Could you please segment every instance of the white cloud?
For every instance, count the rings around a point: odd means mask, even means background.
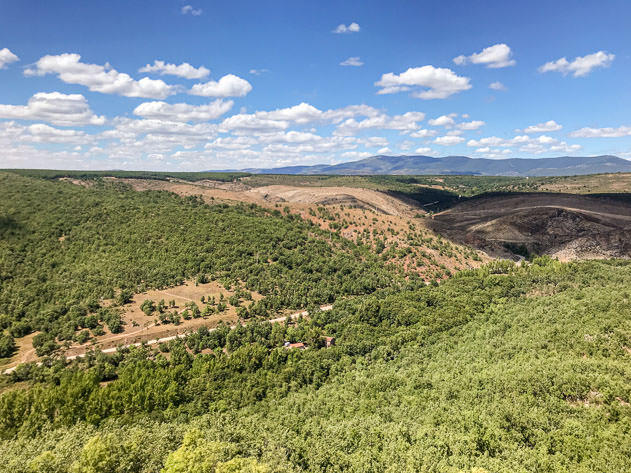
[[[288,120],[300,124],[305,124],[323,119],[323,112],[310,104],[304,102],[291,107],[265,112],[256,112],[256,116],[263,119],[280,120]]]
[[[485,125],[484,121],[477,120],[473,120],[468,122],[463,122],[456,125],[459,129],[464,130],[476,130]]]
[[[204,12],[200,9],[195,9],[190,5],[186,5],[181,8],[181,14],[184,15],[190,14],[194,16],[199,16]]]
[[[242,114],[238,114],[227,118],[220,124],[220,130],[224,132],[231,132],[239,134],[260,133],[271,133],[284,130],[290,126],[289,121],[274,120],[258,118],[254,115]]]
[[[386,94],[395,93],[412,90],[413,87],[423,87],[428,90],[416,90],[411,94],[415,97],[423,99],[444,99],[454,94],[471,88],[469,78],[458,76],[451,70],[446,68],[436,68],[430,65],[426,66],[411,68],[399,75],[392,73],[383,74],[380,81],[375,82],[375,86],[381,87],[377,94]]]
[[[416,149],[415,152],[422,155],[429,155],[434,154],[434,151],[429,147],[420,147]]]
[[[360,27],[358,23],[354,22],[353,22],[348,25],[349,26],[342,24],[338,25],[333,31],[333,33],[339,34],[350,33],[355,33],[360,31]]]
[[[342,152],[341,157],[347,159],[362,159],[367,158],[373,156],[372,154],[368,152],[349,151],[344,153],[343,154]]]
[[[196,68],[185,62],[179,65],[165,63],[164,61],[158,60],[154,60],[153,65],[148,64],[138,70],[142,73],[158,73],[161,75],[172,75],[189,79],[200,79],[209,75],[211,71],[203,66]]]
[[[576,144],[569,144],[549,136],[543,135],[537,137],[533,137],[526,135],[518,135],[510,139],[506,139],[494,136],[482,138],[478,140],[469,140],[466,146],[477,148],[475,152],[489,152],[496,153],[500,152],[489,148],[492,147],[509,148],[515,146],[519,147],[519,151],[535,154],[540,154],[548,152],[572,152],[581,149],[581,146]]]
[[[4,49],[0,49],[0,69],[2,69],[8,64],[19,61],[19,60],[18,56],[13,53],[7,48],[2,48]]]
[[[248,149],[252,146],[257,144],[258,142],[255,138],[251,137],[243,136],[237,137],[220,137],[216,138],[213,142],[208,143],[203,147],[206,149],[230,149],[237,150]]]
[[[94,142],[94,135],[89,135],[84,132],[79,130],[63,129],[54,128],[44,124],[40,123],[24,126],[18,124],[14,121],[0,122],[0,143],[3,147],[3,153],[7,147],[14,146],[23,143],[59,143],[76,145],[79,144],[88,144]]]
[[[41,76],[52,73],[57,75],[63,82],[82,85],[87,87],[92,91],[110,94],[116,94],[131,97],[137,97],[163,99],[175,92],[175,87],[167,84],[161,80],[154,80],[147,78],[143,78],[137,81],[133,79],[127,74],[118,72],[108,64],[104,66],[80,62],[81,55],[65,53],[60,55],[48,55],[41,58],[35,63],[35,68],[25,70],[25,76]]]
[[[22,137],[22,141],[26,141],[42,143],[61,143],[74,144],[78,143],[85,144],[93,141],[93,136],[87,135],[82,131],[70,129],[60,129],[51,127],[41,123],[39,124],[33,124],[26,128],[29,134]]]
[[[631,136],[631,126],[621,126],[617,128],[608,127],[606,128],[591,128],[587,127],[574,131],[569,134],[570,137],[581,138],[617,138],[622,137]]]
[[[360,59],[360,57],[350,57],[339,64],[342,66],[351,66],[358,67],[364,65],[364,64]]]
[[[147,102],[141,104],[134,110],[133,114],[147,118],[160,119],[180,122],[195,121],[206,121],[215,119],[228,112],[232,107],[234,102],[230,100],[227,101],[219,99],[208,104],[196,106],[184,103],[169,104],[161,101]]]
[[[371,137],[365,138],[358,140],[360,141],[367,147],[387,147],[389,143],[388,139],[384,137],[380,137],[376,136],[375,137]]]
[[[507,89],[503,83],[499,81],[496,81],[489,84],[489,88],[493,90],[499,91],[503,91],[507,90]]]
[[[90,108],[84,96],[79,94],[72,94],[68,95],[57,92],[50,93],[38,93],[32,96],[26,106],[16,105],[4,105],[0,104],[0,118],[43,121],[57,125],[65,126],[102,125],[105,123],[105,117],[95,115]]]
[[[587,75],[592,69],[600,67],[609,67],[616,55],[607,53],[603,51],[598,51],[598,52],[581,57],[576,57],[571,63],[564,57],[561,58],[555,61],[548,62],[540,67],[538,71],[542,73],[552,71],[561,72],[564,76],[571,72],[575,78]]]
[[[257,75],[257,76],[265,73],[269,72],[269,69],[264,69],[250,69],[249,72],[250,74]]]
[[[246,80],[232,74],[227,74],[219,79],[219,81],[211,81],[204,83],[194,84],[188,94],[209,97],[241,97],[247,95],[252,89],[251,84]]]
[[[359,56],[352,56],[354,57],[350,57],[344,61],[340,62],[340,66],[348,66],[357,67],[362,66],[365,64],[360,60]]]
[[[408,112],[401,115],[389,116],[385,114],[381,114],[372,116],[359,121],[352,118],[347,119],[340,124],[334,132],[334,134],[342,136],[354,135],[362,130],[369,129],[387,129],[399,131],[403,133],[410,132],[418,128],[418,122],[425,118],[425,114],[421,112]]]
[[[452,117],[452,116],[447,115],[443,115],[437,118],[428,120],[428,123],[433,126],[440,126],[449,127],[454,125],[455,123]]]
[[[410,134],[410,137],[415,138],[427,138],[432,137],[437,135],[439,133],[435,130],[425,129],[420,129]]]
[[[301,144],[316,144],[323,141],[323,137],[322,137],[313,133],[293,130],[286,132],[281,132],[269,135],[266,135],[259,137],[260,141],[264,143],[278,143]]]
[[[419,112],[411,112],[411,114],[394,117],[388,117],[372,107],[364,105],[353,105],[337,109],[323,111],[307,103],[303,102],[295,106],[269,111],[259,111],[249,114],[243,113],[227,118],[221,125],[221,129],[226,132],[233,131],[238,134],[257,133],[264,133],[268,134],[287,129],[291,124],[304,125],[313,123],[326,124],[339,124],[344,120],[359,116],[375,118],[375,122],[367,122],[363,120],[359,126],[356,120],[338,126],[348,129],[346,134],[353,134],[361,128],[375,128],[381,125],[391,129],[403,129],[405,120],[421,119],[425,115]],[[335,134],[340,135],[340,127]]]
[[[445,146],[449,146],[454,145],[461,143],[465,141],[465,139],[459,136],[455,136],[449,135],[448,136],[444,136],[438,137],[434,140],[434,143]]]
[[[132,119],[120,117],[114,120],[115,128],[101,133],[98,138],[105,140],[114,140],[107,149],[107,154],[123,155],[129,157],[137,156],[147,153],[169,153],[176,147],[191,149],[216,137],[218,125],[206,123],[193,124],[157,119]]]
[[[468,63],[479,64],[485,64],[489,68],[501,68],[515,65],[516,61],[512,59],[512,52],[509,46],[503,43],[501,43],[485,48],[481,52],[466,56],[462,55],[453,59],[453,62],[458,65],[464,65]]]
[[[378,150],[377,149],[377,154],[382,155],[384,155],[392,152],[392,150],[388,147],[383,147]]]
[[[541,133],[557,131],[563,129],[562,125],[558,124],[553,120],[549,120],[549,121],[526,127],[523,132],[528,134],[533,133]]]

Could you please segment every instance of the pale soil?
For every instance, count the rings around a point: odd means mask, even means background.
[[[307,206],[330,205],[339,205],[354,206],[389,215],[411,215],[419,212],[424,213],[422,209],[415,208],[410,202],[405,202],[378,191],[367,189],[348,187],[304,187],[281,185],[273,185],[251,188],[242,183],[226,183],[207,180],[192,182],[173,180],[166,181],[135,179],[127,179],[107,178],[126,183],[136,190],[167,190],[182,195],[200,195],[208,199],[254,203],[267,207],[275,207],[275,204],[307,204]]]
[[[131,343],[119,343],[115,346],[106,348],[98,347],[104,353],[114,353],[120,348],[125,348],[133,346],[139,346],[143,344],[152,345],[168,342],[180,338],[186,337],[192,330],[175,332],[171,335],[159,338],[155,338]],[[88,351],[96,347],[87,344],[82,346],[73,353],[66,351],[62,353],[63,357],[68,360],[84,357]],[[296,319],[300,317],[305,317],[309,315],[307,310],[288,314],[272,319],[266,321],[269,323],[283,323],[287,318],[292,319]],[[3,370],[1,374],[9,374],[16,369],[18,363]],[[322,312],[332,310],[333,305],[326,305],[319,308]],[[216,330],[216,325],[209,327],[209,331]],[[236,328],[237,324],[233,324],[228,327],[232,329]],[[211,350],[203,350],[202,353],[209,353]],[[103,385],[107,384],[107,382],[100,384]]]
[[[421,211],[412,207],[409,203],[405,203],[400,200],[378,191],[366,189],[347,187],[300,187],[280,185],[271,185],[250,189],[246,194],[259,196],[263,200],[269,202],[280,202],[299,203],[316,205],[342,205],[370,210],[388,215],[401,216],[409,215]]]
[[[196,330],[201,326],[214,327],[221,321],[230,325],[237,322],[236,308],[226,303],[227,299],[234,294],[234,290],[227,290],[217,282],[196,285],[191,280],[184,285],[172,287],[164,290],[153,290],[134,295],[133,301],[123,307],[123,319],[125,323],[123,332],[114,334],[105,328],[106,334],[93,338],[83,345],[75,344],[64,350],[65,356],[71,356],[83,353],[89,349],[97,349],[104,350],[122,345],[128,345],[154,339],[168,337]],[[176,326],[172,323],[162,324],[158,321],[158,313],[147,316],[140,309],[141,304],[147,299],[153,300],[156,304],[163,298],[167,304],[171,300],[175,300],[176,307],[167,309],[168,313],[175,310],[179,313],[184,312],[186,303],[194,301],[202,311],[205,305],[200,302],[201,296],[210,297],[214,296],[217,303],[222,292],[228,309],[220,314],[186,320],[182,319],[180,324]],[[16,340],[18,351],[3,368],[10,368],[22,363],[36,361],[38,358],[32,345],[33,337],[38,333],[34,333]],[[252,292],[252,297],[254,301],[262,299],[260,294]],[[241,304],[246,307],[252,302],[242,300]],[[105,301],[104,305],[108,306],[110,301]]]

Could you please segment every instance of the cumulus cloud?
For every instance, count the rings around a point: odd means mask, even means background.
[[[531,134],[532,133],[541,133],[557,131],[563,129],[562,125],[558,124],[553,120],[549,120],[549,121],[526,127],[523,131],[523,133]]]
[[[501,68],[515,65],[516,61],[512,57],[512,52],[509,46],[503,43],[501,43],[485,48],[480,53],[475,53],[469,56],[461,55],[453,59],[453,62],[458,65],[464,65],[468,63],[479,64],[484,64],[489,68]]]
[[[353,135],[363,130],[370,129],[386,129],[399,131],[405,133],[418,129],[418,122],[424,120],[425,114],[421,112],[409,112],[400,115],[390,116],[383,114],[375,115],[358,121],[354,118],[347,119],[340,123],[334,132],[335,135],[346,136]]]
[[[380,80],[375,82],[375,86],[381,87],[377,94],[388,94],[411,90],[414,97],[424,99],[444,99],[454,94],[471,88],[470,82],[469,78],[456,75],[452,70],[445,68],[436,68],[430,65],[420,67],[410,68],[406,71],[398,75],[393,73],[389,73],[383,74]],[[413,90],[419,88],[426,88],[426,90]]]
[[[158,153],[163,152],[169,152],[175,146],[191,147],[197,144],[206,142],[216,136],[218,127],[216,124],[205,123],[193,124],[160,119],[141,119],[119,118],[115,120],[115,129],[105,131],[99,135],[105,139],[117,139],[124,149],[124,153],[132,153],[141,151]]]
[[[443,115],[439,117],[436,117],[438,118],[428,120],[428,123],[433,126],[440,126],[449,127],[454,125],[455,123],[453,117],[450,115]]]
[[[591,128],[587,127],[571,132],[569,136],[579,138],[617,138],[622,137],[631,136],[631,126],[621,126],[617,128],[608,127],[604,128]]]
[[[250,74],[257,75],[257,76],[265,73],[269,72],[269,69],[264,69],[250,69],[249,72]]]
[[[446,136],[437,137],[434,141],[434,143],[445,146],[449,146],[454,145],[461,143],[465,141],[465,139],[459,136],[448,135]]]
[[[493,90],[499,91],[503,91],[507,90],[507,89],[503,83],[499,81],[496,81],[489,84],[489,88]]]
[[[300,104],[290,107],[268,111],[264,111],[256,112],[255,114],[258,118],[276,120],[288,120],[300,124],[304,124],[321,120],[323,119],[324,112],[307,103],[303,102]]]
[[[425,129],[420,129],[410,134],[410,137],[417,138],[429,138],[437,135],[439,133],[435,130]]]
[[[614,59],[616,55],[607,53],[603,51],[598,52],[581,57],[577,57],[571,62],[564,57],[557,60],[546,63],[539,68],[539,72],[543,73],[553,71],[559,72],[565,75],[570,73],[575,77],[580,77],[589,74],[594,68],[603,67],[609,67]]]
[[[581,146],[576,144],[569,144],[564,141],[560,141],[552,137],[544,135],[533,137],[526,135],[518,135],[512,138],[507,139],[494,136],[482,138],[478,140],[469,140],[466,146],[477,148],[479,152],[485,152],[492,147],[507,148],[517,146],[519,151],[536,154],[540,154],[548,152],[573,152],[581,149]],[[498,151],[490,151],[495,153]]]
[[[358,23],[354,22],[353,22],[348,25],[341,24],[336,27],[333,31],[333,33],[340,34],[351,33],[355,33],[360,31],[360,27]]]
[[[80,130],[55,128],[45,124],[39,123],[26,126],[20,125],[13,121],[0,123],[0,143],[3,147],[3,153],[8,146],[15,146],[22,143],[57,143],[77,145],[88,144],[94,142],[94,135],[89,135]]]
[[[375,137],[370,137],[359,140],[361,142],[367,147],[386,147],[390,144],[389,143],[388,139],[384,137],[374,136]]]
[[[476,130],[485,125],[484,121],[477,120],[473,120],[468,122],[463,122],[456,125],[459,129],[464,130]]]
[[[154,64],[148,64],[138,70],[142,73],[158,73],[161,75],[172,75],[189,79],[201,79],[209,75],[211,71],[203,66],[196,68],[185,62],[179,65],[166,63],[160,60],[154,60]]]
[[[72,94],[68,95],[57,92],[50,93],[38,93],[32,96],[26,106],[18,105],[4,105],[0,104],[0,118],[24,120],[43,121],[57,125],[64,126],[101,125],[105,124],[105,117],[95,115],[90,108],[84,96],[79,94]]]
[[[349,57],[349,58],[345,60],[340,63],[341,66],[349,66],[358,67],[364,65],[364,64],[360,59],[360,57]]]
[[[420,147],[416,149],[415,152],[422,155],[430,155],[434,154],[434,151],[429,147]]]
[[[175,87],[167,84],[161,80],[156,80],[145,78],[134,80],[128,74],[118,72],[108,64],[103,65],[89,64],[80,62],[81,55],[66,53],[58,55],[48,55],[41,58],[35,63],[35,67],[25,70],[25,76],[42,76],[48,74],[56,74],[63,82],[82,85],[87,87],[92,91],[110,94],[115,94],[130,97],[137,97],[163,99],[176,92]]]
[[[232,74],[227,74],[219,79],[219,81],[211,81],[204,83],[194,84],[188,94],[209,97],[241,97],[247,95],[252,89],[251,84],[246,80]]]
[[[143,103],[136,107],[133,113],[144,118],[149,118],[176,121],[178,122],[199,121],[206,121],[218,118],[229,111],[232,107],[234,102],[230,100],[227,101],[219,99],[208,104],[196,106],[184,103],[169,104],[161,101],[147,102]]]
[[[4,49],[0,49],[0,69],[3,69],[6,65],[11,63],[16,62],[19,60],[18,56],[13,53],[7,48],[2,48]]]
[[[79,130],[69,129],[62,129],[54,128],[44,124],[39,123],[28,126],[25,130],[27,134],[23,135],[21,141],[41,143],[55,143],[78,144],[86,144],[93,141],[93,136]]]
[[[284,130],[288,128],[290,124],[288,121],[266,119],[257,117],[251,114],[238,114],[227,118],[220,124],[220,130],[224,132],[232,132],[238,134],[261,133],[271,133]]]
[[[346,119],[360,116],[369,117],[376,117],[382,115],[377,109],[366,105],[353,105],[337,109],[323,111],[307,103],[303,102],[299,104],[291,107],[267,111],[258,111],[252,114],[240,114],[238,119],[234,119],[234,123],[248,123],[247,128],[258,129],[257,121],[263,129],[279,128],[271,122],[281,122],[280,128],[286,128],[290,124],[304,125],[312,123],[327,124],[337,124]],[[228,121],[226,126],[231,126],[232,121]]]
[[[190,5],[186,5],[181,8],[181,15],[185,15],[189,14],[193,16],[199,16],[203,13],[202,9],[195,9]]]

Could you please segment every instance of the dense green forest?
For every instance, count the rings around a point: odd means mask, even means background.
[[[99,313],[103,298],[113,298],[119,290],[135,292],[182,283],[186,278],[217,279],[229,287],[239,284],[266,297],[252,308],[254,315],[263,316],[285,308],[295,309],[334,301],[340,296],[371,293],[376,289],[398,284],[399,278],[371,253],[370,248],[354,244],[334,233],[322,231],[308,222],[279,210],[269,211],[253,205],[207,205],[198,197],[181,197],[165,191],[135,192],[123,184],[97,180],[90,188],[0,172],[0,334],[0,359],[12,350],[12,337],[20,337],[37,330],[45,333],[37,341],[43,344],[51,342],[50,337],[57,336],[59,340],[72,340],[78,329],[93,326],[92,314]],[[107,322],[108,312],[101,311],[101,322]]]
[[[185,338],[155,345],[123,348],[113,354],[91,352],[70,362],[54,354],[0,377],[0,472],[98,473],[357,472],[575,473],[631,471],[631,261],[561,262],[534,256],[522,265],[498,261],[429,285],[391,265],[369,245],[349,241],[285,211],[248,205],[208,204],[196,197],[183,197],[164,191],[136,192],[126,185],[92,176],[89,188],[57,181],[50,176],[0,172],[0,359],[14,352],[16,338],[41,330],[32,342],[40,348],[75,339],[86,327],[115,326],[115,313],[102,305],[108,297],[121,304],[134,292],[182,283],[185,279],[211,280],[265,296],[248,309],[247,323],[233,329],[221,324],[214,330],[202,327]],[[372,183],[403,194],[419,189],[417,179],[369,177]],[[309,308],[310,316],[271,325],[262,318],[285,308]],[[333,311],[318,311],[317,305],[334,302]],[[286,348],[287,343],[304,342],[306,350]],[[326,337],[334,337],[335,345],[327,347]]]
[[[1,171],[15,173],[23,176],[40,178],[54,180],[63,178],[78,179],[100,179],[104,177],[109,177],[135,179],[145,179],[166,180],[170,178],[179,179],[189,181],[196,181],[208,179],[212,180],[229,182],[249,175],[248,173],[238,172],[168,172],[146,171],[125,171],[121,170],[103,171],[85,171],[63,170],[31,169],[6,169]]]
[[[67,365],[53,358],[41,366],[25,365],[5,379],[0,404],[0,471],[31,472],[271,471],[584,472],[623,472],[631,470],[631,263],[624,261],[562,263],[539,257],[524,267],[501,261],[477,270],[462,272],[438,285],[401,289],[387,288],[337,302],[332,310],[292,324],[251,323],[237,330],[201,331],[187,339],[157,348],[126,349],[112,356],[95,354]],[[283,341],[308,341],[308,350],[285,350]],[[336,336],[336,346],[323,348],[320,335]],[[208,347],[213,353],[197,354]]]

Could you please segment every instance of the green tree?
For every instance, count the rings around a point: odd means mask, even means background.
[[[11,335],[0,333],[0,358],[10,357],[14,352],[16,348],[15,344],[14,339]]]

